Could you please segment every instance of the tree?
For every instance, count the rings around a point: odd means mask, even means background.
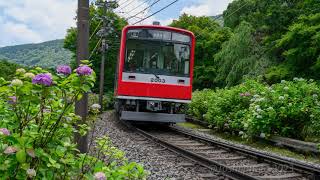
[[[8,80],[12,79],[15,75],[16,69],[21,67],[23,66],[17,65],[19,64],[9,62],[5,60],[0,60],[0,69],[1,69],[0,73],[0,77],[4,78],[4,79]]]
[[[263,73],[270,62],[264,55],[261,47],[255,39],[253,34],[254,30],[250,24],[246,22],[242,22],[235,31],[233,35],[228,42],[223,43],[221,51],[215,55],[215,61],[219,66],[216,79],[219,83],[220,81],[222,85],[230,86],[237,85],[243,80],[244,76],[251,77],[251,78],[263,74]]]
[[[114,80],[115,76],[114,77],[116,67],[120,41],[122,28],[128,23],[116,14],[112,12],[108,12],[107,17],[114,20],[113,27],[115,31],[107,37],[107,43],[109,44],[109,48],[106,55],[105,74],[105,81],[104,86],[105,92],[109,92],[113,91],[114,84]],[[93,68],[99,78],[100,72],[100,68],[101,54],[99,50],[101,46],[96,46],[100,38],[94,34],[93,34],[96,29],[100,30],[101,26],[100,20],[96,19],[96,15],[101,15],[103,14],[102,10],[98,8],[92,3],[90,6],[90,35],[91,39],[90,40],[89,45],[91,56],[90,60],[93,65]],[[70,28],[67,32],[64,43],[64,47],[72,51],[72,52],[76,52],[76,48],[77,32],[76,28]],[[99,81],[97,81],[95,86],[93,90],[97,91]],[[75,67],[75,57],[72,63]],[[99,28],[97,26],[100,24]]]
[[[305,15],[299,17],[298,21],[290,26],[288,32],[277,42],[276,47],[283,50],[282,54],[285,59],[285,63],[291,66],[295,67],[295,73],[308,77],[319,79],[320,77],[319,73],[320,67],[320,13],[316,14],[307,16]]]
[[[193,85],[194,89],[212,88],[217,86],[215,81],[216,71],[217,67],[214,62],[214,56],[221,48],[222,43],[228,40],[231,35],[231,29],[222,27],[212,18],[203,16],[199,17],[184,14],[180,16],[178,20],[175,21],[169,26],[186,29],[192,31],[196,36],[195,64],[194,71],[194,80]]]

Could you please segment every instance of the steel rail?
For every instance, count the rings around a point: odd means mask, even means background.
[[[191,138],[200,140],[210,144],[215,145],[246,154],[252,157],[255,157],[262,161],[268,162],[270,165],[270,161],[271,163],[275,163],[289,167],[296,171],[301,173],[305,173],[309,174],[313,176],[312,179],[315,180],[320,180],[320,168],[315,167],[309,164],[298,162],[292,162],[292,161],[269,154],[266,154],[261,152],[255,151],[248,149],[241,148],[237,146],[223,142],[211,139],[198,135],[179,129],[172,127],[171,128],[172,130],[183,135],[191,137]]]
[[[140,134],[145,137],[152,140],[157,143],[180,155],[184,157],[192,160],[201,165],[210,169],[211,170],[231,179],[246,180],[259,180],[259,178],[256,178],[234,169],[230,168],[227,166],[211,160],[207,158],[192,152],[179,147],[163,140],[145,131],[134,126],[127,122],[120,120],[121,122],[129,128],[132,129]]]

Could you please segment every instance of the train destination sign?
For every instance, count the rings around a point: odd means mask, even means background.
[[[172,41],[176,41],[185,43],[189,43],[191,42],[191,38],[188,36],[180,33],[168,31],[159,30],[145,29],[136,29],[132,30],[129,30],[127,34],[127,38],[130,39],[144,39],[157,40]]]

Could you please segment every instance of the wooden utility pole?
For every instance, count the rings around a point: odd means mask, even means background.
[[[113,10],[115,2],[117,1],[110,1],[107,0],[97,3],[98,6],[102,8],[103,12],[103,16],[99,18],[103,21],[103,25],[102,28],[98,33],[100,37],[101,35],[102,41],[101,46],[101,50],[102,56],[100,70],[100,75],[99,94],[99,103],[101,107],[101,111],[103,108],[103,104],[104,86],[105,66],[106,53],[108,48],[108,45],[106,41],[106,37],[111,34],[114,30],[112,26],[113,22],[109,17],[108,19],[107,13]]]
[[[102,56],[100,69],[100,73],[99,96],[99,103],[101,107],[101,113],[103,109],[103,101],[104,89],[104,85],[105,67],[105,61],[106,45],[105,35],[104,33],[101,45]],[[106,0],[103,4],[103,16],[106,16],[103,19],[103,28],[106,28],[106,23],[107,5],[108,1]]]
[[[81,63],[81,60],[87,60],[89,56],[89,0],[78,0],[78,4],[77,19],[78,19],[77,26],[78,31],[77,38],[77,63],[78,67]],[[75,113],[80,116],[81,116],[81,120],[79,124],[83,124],[86,123],[86,119],[88,114],[88,94],[85,94],[82,98],[82,99],[76,102],[75,107]],[[87,152],[88,147],[88,143],[87,136],[82,136],[78,133],[76,133],[75,136],[75,141],[77,142],[77,146],[81,153],[83,153]]]

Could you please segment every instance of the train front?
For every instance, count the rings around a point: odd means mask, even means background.
[[[122,120],[135,121],[145,121],[169,123],[185,122],[185,110],[186,104],[190,103],[192,95],[192,84],[194,57],[195,36],[191,32],[184,30],[175,28],[160,26],[128,26],[123,29],[122,35],[117,74],[117,81],[115,89],[116,99],[115,107],[120,114]]]

